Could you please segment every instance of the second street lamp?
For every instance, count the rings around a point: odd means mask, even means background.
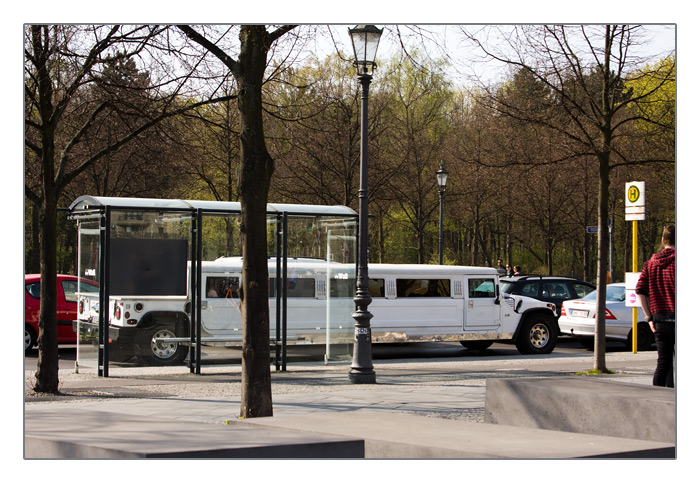
[[[445,169],[442,162],[440,168],[436,173],[437,184],[439,193],[439,260],[439,264],[442,265],[443,263],[443,212],[444,198],[448,175],[448,173]]]
[[[370,320],[373,315],[367,310],[371,300],[369,289],[368,266],[368,131],[368,101],[369,87],[376,64],[374,62],[382,30],[373,25],[359,25],[348,31],[351,37],[358,77],[361,87],[361,99],[362,103],[361,120],[360,183],[358,196],[359,204],[359,226],[358,230],[359,248],[355,303],[355,312],[351,315],[355,319],[353,356],[349,378],[353,384],[369,384],[376,383],[376,376],[372,365]]]

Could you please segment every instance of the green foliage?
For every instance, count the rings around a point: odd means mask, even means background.
[[[639,120],[634,127],[647,135],[664,135],[673,138],[673,129],[668,129],[675,126],[676,105],[675,60],[675,55],[661,60],[655,64],[649,66],[636,72],[627,79],[626,83],[636,96],[640,97],[640,101],[635,104],[634,108],[639,116]],[[660,127],[666,128],[660,131]]]
[[[614,371],[607,369],[603,370],[599,369],[592,369],[586,371],[576,372],[575,375],[592,376],[598,375],[615,374],[615,371]]]
[[[417,263],[418,253],[415,233],[408,215],[394,207],[387,215],[383,217],[383,231],[384,235],[383,246],[383,251],[384,255],[381,261],[384,263]],[[372,223],[373,233],[377,233],[376,223]],[[373,260],[379,261],[377,257],[372,257]]]
[[[218,216],[207,216],[203,217],[202,226],[203,251],[202,260],[213,260],[220,257],[229,256],[241,256],[239,240],[240,230],[238,223],[238,216]]]
[[[444,209],[444,263],[494,265],[497,257],[522,266],[527,273],[594,276],[596,235],[585,235],[585,226],[596,225],[597,170],[591,156],[571,148],[574,126],[564,122],[560,108],[566,104],[544,82],[525,69],[514,70],[511,76],[487,88],[455,86],[444,73],[448,60],[429,58],[415,48],[405,55],[383,60],[370,88],[370,221],[370,260],[388,263],[438,263],[439,200],[434,173],[443,161],[450,174]],[[276,162],[269,201],[356,206],[359,168],[359,89],[352,63],[335,55],[291,65],[278,61],[269,66],[276,73],[264,86],[267,145]],[[140,137],[135,148],[124,150],[68,186],[65,205],[82,193],[238,201],[240,160],[239,119],[235,100],[199,108],[196,112],[167,121],[158,135]],[[640,119],[623,124],[613,161],[619,163],[642,159],[673,160],[675,155],[675,57],[669,57],[622,76],[613,97],[619,102],[637,98],[618,114]],[[651,162],[617,168],[612,173],[610,211],[615,221],[613,266],[617,281],[630,266],[629,228],[624,220],[623,183],[635,179],[647,181],[647,221],[640,227],[640,244],[648,255],[656,246],[662,225],[675,218],[675,166],[667,163]],[[100,95],[123,101],[125,110],[137,100],[125,94],[129,87],[150,83],[147,70],[139,69],[132,59],[113,52],[101,74],[106,86]],[[240,254],[238,225],[219,218],[205,221],[205,258]],[[300,228],[292,241],[303,256],[314,256],[320,244]],[[58,246],[60,266],[70,268],[72,259],[70,226],[64,226]],[[30,201],[26,202],[25,257],[27,267],[34,252]],[[562,127],[558,134],[520,116],[521,112],[540,113],[542,120]],[[120,169],[135,175],[123,184],[106,182]],[[232,78],[222,79],[221,94],[236,92]],[[67,113],[71,125],[80,126],[85,117],[76,111]],[[592,91],[600,69],[584,71]],[[109,125],[113,134],[125,129],[127,118]],[[97,136],[84,145],[86,152],[101,145]],[[33,167],[27,164],[27,184],[35,186]],[[561,80],[575,99],[573,82],[564,76]],[[184,105],[198,101],[196,94],[177,100]],[[26,118],[35,120],[36,112],[29,111]],[[137,103],[152,102],[144,96]]]

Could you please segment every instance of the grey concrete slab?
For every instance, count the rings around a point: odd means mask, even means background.
[[[674,456],[673,444],[596,435],[483,423],[487,381],[516,377],[520,380],[536,376],[537,384],[562,380],[562,375],[572,373],[571,356],[554,360],[563,373],[554,370],[541,358],[513,358],[495,363],[488,360],[434,360],[383,364],[378,369],[377,385],[351,385],[347,379],[347,365],[301,365],[292,371],[273,375],[274,417],[242,421],[236,420],[240,409],[240,368],[206,368],[212,374],[192,375],[182,368],[116,368],[108,380],[89,374],[62,374],[62,396],[25,396],[25,458],[145,458],[150,457],[319,458],[332,452],[334,457],[356,457],[357,444],[362,444],[365,458],[541,458],[628,457],[649,458]],[[644,361],[643,369],[617,370],[611,385],[637,379],[649,386],[654,367],[654,354],[637,354]],[[614,354],[621,364],[638,364],[627,354]],[[588,366],[589,359],[576,358],[577,365]]]
[[[243,421],[245,425],[301,430],[350,438],[363,438],[365,442],[365,457],[378,459],[389,458],[467,458],[492,459],[611,458],[633,457],[638,458],[672,458],[675,454],[673,446],[665,443],[644,441],[585,434],[567,433],[545,430],[426,417],[390,411],[359,410],[341,413],[318,413],[295,417],[281,416]]]
[[[659,441],[676,444],[676,392],[672,389],[585,377],[491,379],[486,382],[485,421],[489,423],[620,437],[652,441]]]
[[[364,457],[364,444],[361,438],[348,438],[302,431],[240,424],[233,422],[227,425],[163,419],[151,417],[145,418],[131,414],[63,408],[47,406],[28,411],[25,421],[25,458],[110,458],[360,458]]]

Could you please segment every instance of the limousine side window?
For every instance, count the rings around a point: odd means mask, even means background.
[[[469,298],[495,298],[495,281],[492,279],[485,279],[478,278],[474,279],[469,279]]]
[[[220,276],[216,277],[206,277],[206,298],[238,298],[239,296],[238,292],[239,288],[239,277],[223,277]]]
[[[356,291],[356,279],[331,279],[331,298],[354,298]],[[373,298],[385,298],[385,283],[384,279],[369,279],[369,286],[370,296]]]
[[[450,297],[450,279],[396,279],[397,291],[397,297]]]
[[[332,278],[330,281],[330,296],[333,298],[353,298],[355,291],[355,283],[356,283],[354,279],[340,279]]]
[[[316,298],[315,278],[288,278],[287,281],[286,292],[288,298],[299,298],[303,297],[310,298]],[[270,293],[270,297],[275,297],[276,295],[275,289],[276,285],[276,279],[273,278],[269,280]]]
[[[370,296],[373,298],[385,298],[385,279],[369,279],[369,286]]]

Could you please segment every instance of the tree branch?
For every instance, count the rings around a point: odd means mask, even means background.
[[[285,34],[297,27],[297,25],[283,25],[272,32],[268,34],[269,43],[270,45],[273,43]]]
[[[188,25],[177,25],[178,28],[191,40],[197,43],[213,54],[226,65],[229,70],[237,77],[240,73],[240,64],[215,44],[206,38]]]
[[[56,180],[57,191],[62,190],[68,183],[76,177],[89,166],[97,160],[110,153],[115,151],[148,129],[154,126],[165,119],[179,115],[202,106],[230,100],[237,99],[237,95],[231,95],[198,102],[169,112],[165,112],[147,122],[142,126],[123,137],[119,140],[96,153],[71,171],[65,174],[62,178]],[[61,164],[67,163],[65,159],[62,159]]]

